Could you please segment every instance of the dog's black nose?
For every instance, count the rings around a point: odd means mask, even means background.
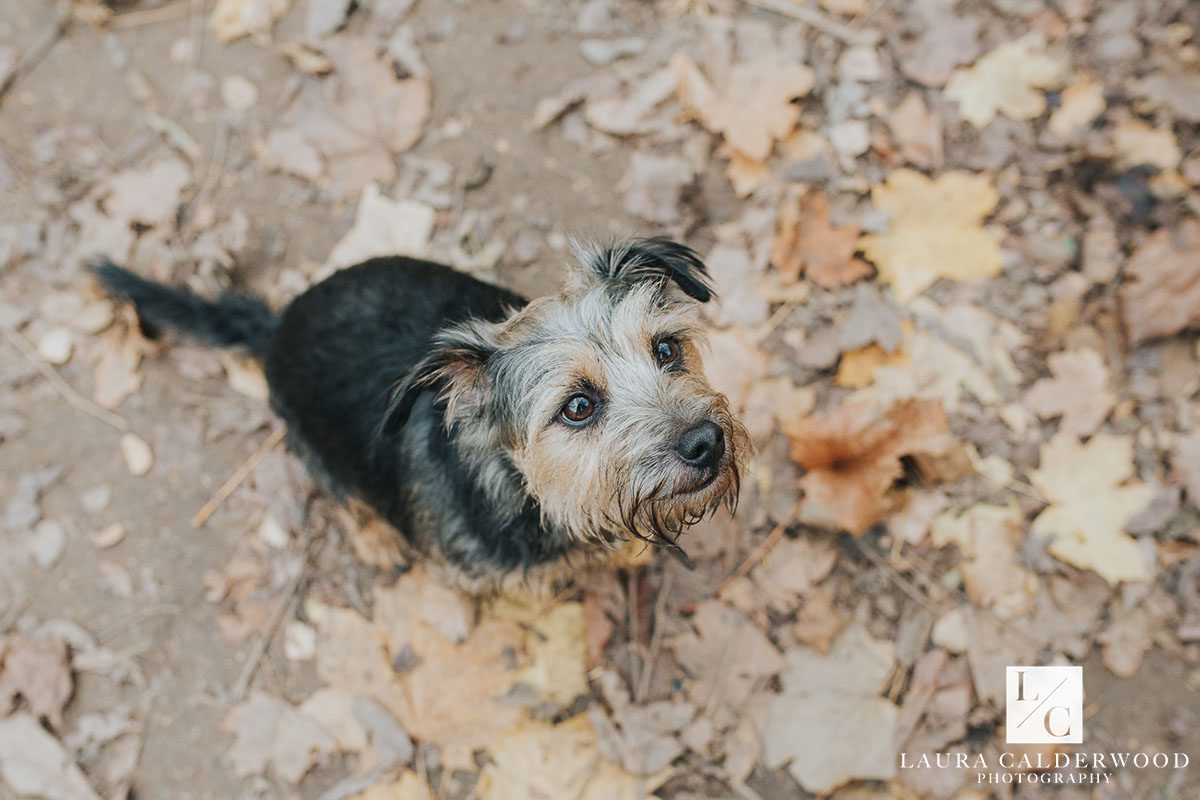
[[[676,443],[676,452],[685,463],[696,468],[712,468],[719,464],[725,452],[725,442],[723,429],[713,421],[703,421],[692,426],[685,430]]]

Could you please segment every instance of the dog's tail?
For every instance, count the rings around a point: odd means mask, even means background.
[[[151,333],[161,328],[169,328],[207,344],[222,347],[242,347],[260,359],[265,355],[276,325],[276,318],[264,302],[254,297],[224,292],[213,300],[203,298],[184,288],[168,286],[147,280],[107,260],[103,260],[91,266],[96,278],[107,293],[115,299],[124,300],[133,304],[141,321]]]

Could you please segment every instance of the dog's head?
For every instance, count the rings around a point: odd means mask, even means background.
[[[505,473],[493,460],[499,455],[520,477],[524,493],[536,500],[549,523],[575,537],[604,541],[636,536],[657,541],[673,541],[683,529],[723,503],[733,504],[750,442],[744,428],[732,417],[727,400],[707,383],[701,361],[702,330],[698,306],[713,297],[705,266],[689,247],[652,238],[610,247],[577,247],[577,262],[564,293],[536,300],[499,323],[472,321],[441,332],[429,356],[410,372],[395,392],[388,425],[401,425],[417,391],[436,386],[456,438],[479,464],[486,484]]]

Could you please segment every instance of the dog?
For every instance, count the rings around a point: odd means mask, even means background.
[[[750,440],[745,428],[733,418],[727,399],[705,381],[700,354],[703,331],[698,307],[715,297],[707,270],[693,249],[664,239],[643,239],[610,246],[578,246],[563,292],[531,301],[442,265],[406,257],[375,258],[332,274],[275,314],[261,299],[230,292],[208,300],[189,291],[149,281],[106,260],[92,267],[102,287],[112,298],[132,303],[144,330],[153,337],[166,328],[210,345],[244,349],[263,365],[273,409],[286,424],[288,445],[304,459],[315,479],[338,499],[386,523],[387,536],[425,559],[451,570],[465,586],[493,585],[637,538],[679,550],[683,530],[736,498]]]

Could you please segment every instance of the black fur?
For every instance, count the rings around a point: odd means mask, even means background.
[[[201,298],[183,287],[170,287],[147,280],[108,261],[103,261],[93,266],[93,270],[101,285],[110,296],[131,302],[137,309],[142,324],[152,334],[163,328],[176,330],[202,342],[219,347],[240,347],[261,358],[265,353],[275,327],[276,319],[266,304],[259,299],[237,294],[225,293],[212,300]]]
[[[397,257],[375,259],[339,272],[300,295],[275,319],[259,299],[227,294],[208,302],[185,290],[152,283],[109,263],[97,268],[97,276],[112,295],[132,301],[142,319],[220,346],[243,346],[262,359],[270,390],[271,405],[288,426],[289,444],[305,458],[318,480],[338,497],[362,499],[420,548],[434,547],[463,571],[481,576],[524,570],[565,556],[568,546],[563,538],[544,529],[537,506],[528,499],[517,508],[496,508],[479,486],[475,471],[453,444],[434,386],[418,380],[436,334],[471,317],[497,321],[526,300],[512,293],[435,263]],[[395,419],[388,436],[381,435],[390,414]],[[407,379],[414,391],[395,392]],[[393,399],[402,397],[402,410]]]
[[[707,270],[697,253],[685,245],[663,238],[636,239],[599,250],[591,259],[589,265],[599,279],[613,282],[620,286],[629,286],[645,280],[671,280],[687,295],[702,303],[708,302],[715,296]]]

